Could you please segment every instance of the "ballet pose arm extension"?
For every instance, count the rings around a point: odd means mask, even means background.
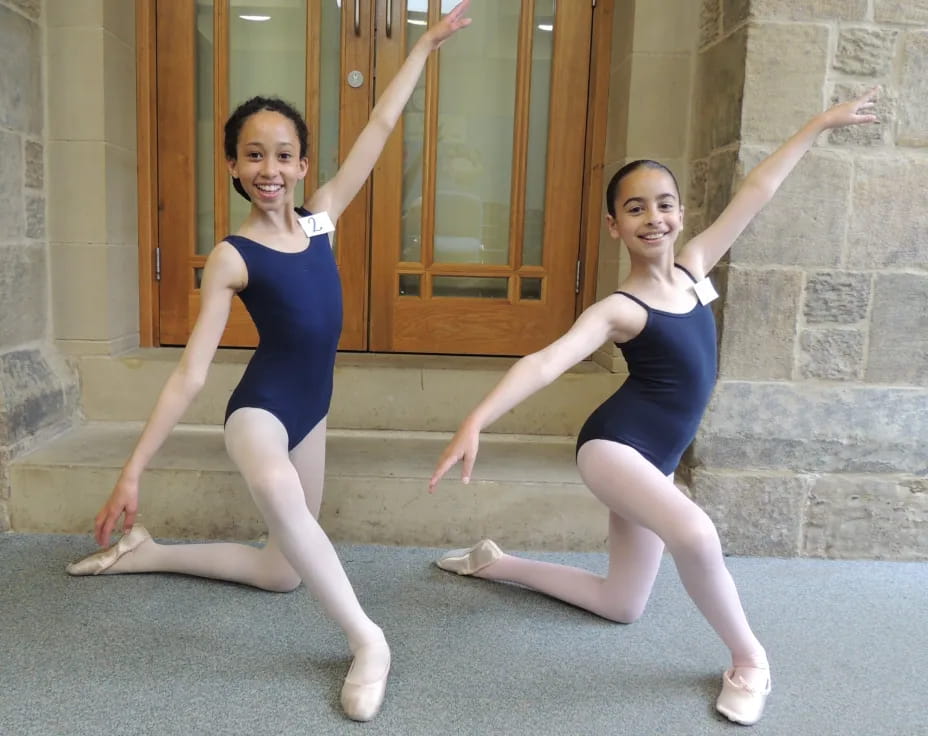
[[[836,105],[815,116],[773,153],[765,159],[750,172],[729,204],[708,228],[688,242],[678,254],[677,261],[699,277],[707,274],[728,250],[757,213],[770,201],[782,183],[824,130],[851,125],[878,122],[872,111],[878,91],[874,88],[856,99]]]
[[[471,0],[463,0],[456,7],[419,39],[373,109],[369,121],[358,137],[341,167],[333,178],[307,198],[304,207],[313,212],[326,211],[334,223],[361,188],[372,170],[415,87],[429,54],[458,30],[469,25],[471,20],[465,16]]]
[[[470,412],[441,456],[429,484],[430,493],[442,478],[459,460],[463,460],[462,482],[469,483],[478,449],[480,431],[527,398],[552,382],[567,370],[591,354],[606,341],[621,342],[631,338],[634,305],[629,301],[613,295],[604,299],[585,310],[567,333],[543,349],[520,359],[507,372],[492,391]]]
[[[187,345],[178,364],[166,382],[136,445],[125,465],[109,498],[96,516],[94,532],[97,543],[102,547],[107,545],[119,519],[124,513],[123,530],[128,533],[134,523],[138,508],[139,480],[143,471],[192,402],[204,384],[209,366],[217,348],[227,321],[234,293],[244,286],[246,269],[241,257],[230,244],[220,243],[211,253],[205,265],[201,287],[201,308]]]

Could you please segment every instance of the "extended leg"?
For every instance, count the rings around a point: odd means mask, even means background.
[[[342,703],[348,715],[359,720],[367,720],[375,715],[382,701],[390,662],[390,654],[381,629],[367,617],[360,605],[333,546],[308,508],[299,473],[288,455],[286,430],[274,416],[260,409],[242,408],[229,417],[226,427],[226,445],[230,455],[242,473],[271,533],[278,541],[284,555],[325,610],[344,630],[355,657],[342,691]],[[318,457],[325,449],[305,447],[305,457]],[[314,430],[311,441],[325,445],[325,434]]]
[[[609,569],[605,577],[578,568],[519,557],[507,554],[476,573],[475,576],[491,580],[515,582],[617,622],[630,623],[640,617],[648,600],[659,566],[664,544],[654,533],[611,512],[609,518]]]

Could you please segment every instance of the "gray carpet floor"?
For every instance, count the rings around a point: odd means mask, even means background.
[[[64,564],[93,550],[89,537],[0,534],[0,734],[15,736],[58,734],[374,734],[693,735],[747,732],[716,715],[712,707],[727,653],[681,589],[671,561],[666,558],[646,615],[632,626],[617,625],[524,589],[449,575],[430,565],[436,550],[363,546],[338,547],[366,610],[387,630],[395,656],[385,707],[374,723],[357,725],[341,716],[337,694],[349,661],[342,637],[302,588],[290,594],[270,594],[235,585],[165,574],[69,579]],[[928,735],[928,564],[731,558],[729,562],[754,627],[771,654],[775,681],[765,717],[750,733],[796,736]],[[548,554],[539,557],[603,571],[604,554]]]

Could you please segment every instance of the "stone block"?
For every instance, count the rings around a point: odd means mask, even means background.
[[[848,233],[847,266],[852,269],[876,269],[890,267],[906,268],[923,267],[928,261],[928,242],[923,219],[920,215],[925,209],[924,193],[928,182],[928,160],[914,157],[895,156],[880,158],[855,158],[855,175],[852,191]]]
[[[865,336],[861,330],[850,328],[827,328],[825,329],[806,329],[800,335],[799,375],[803,378],[834,380],[858,380],[862,377]]]
[[[627,150],[627,142],[630,110],[628,103],[631,80],[631,59],[627,58],[610,73],[609,104],[609,110],[607,122],[606,144],[604,157],[606,161],[620,161],[625,158]]]
[[[134,48],[135,44],[135,3],[127,3],[122,0],[103,0],[103,7],[102,12],[104,28],[129,47]]]
[[[737,150],[726,150],[714,154],[709,158],[705,211],[707,225],[712,223],[730,202],[735,183],[740,177],[738,154]]]
[[[724,327],[721,333],[720,360],[720,375],[729,378],[766,380],[791,379],[793,371],[796,327],[802,280],[801,272],[778,270],[748,270],[731,266],[729,270],[724,309]]]
[[[104,141],[106,136],[104,119],[106,96],[110,91],[104,89],[104,30],[98,27],[66,27],[48,29],[49,50],[47,59],[48,71],[49,137],[56,141]],[[130,100],[123,99],[119,104],[132,104]]]
[[[119,244],[134,244],[138,242],[137,191],[137,158],[134,150],[128,150],[106,143],[105,148],[106,216],[107,242]]]
[[[723,26],[723,32],[727,33],[748,19],[751,13],[751,4],[752,0],[723,0],[722,14]]]
[[[26,197],[26,230],[25,234],[29,238],[37,240],[44,240],[46,236],[45,221],[45,201],[44,197]]]
[[[899,121],[897,133],[897,143],[904,146],[923,147],[928,146],[928,31],[908,32],[903,39],[902,69],[899,90]]]
[[[33,20],[37,20],[41,17],[42,0],[8,0],[12,6],[17,8]]]
[[[828,142],[833,145],[853,145],[874,146],[891,144],[891,136],[897,116],[898,99],[892,90],[884,87],[880,92],[873,111],[877,116],[879,122],[855,125],[832,129],[828,133]],[[854,99],[868,90],[873,85],[837,83],[830,101],[833,104]]]
[[[14,133],[0,130],[0,242],[20,239],[25,231],[23,188],[23,154],[20,136]],[[0,75],[4,74],[0,69]]]
[[[928,474],[928,389],[841,384],[729,381],[722,380],[718,385],[689,455],[690,464],[712,468],[788,470],[794,472]]]
[[[715,42],[721,36],[721,26],[722,0],[702,0],[699,18],[699,36],[698,43],[700,48]]]
[[[3,51],[4,62],[0,66],[0,127],[26,133],[38,137],[43,133],[43,103],[41,81],[41,34],[38,26],[10,8],[0,5],[0,47]],[[38,4],[38,0],[18,0],[25,5]]]
[[[698,0],[663,0],[659,5],[639,4],[634,15],[634,53],[657,54],[690,53],[697,42],[694,32],[700,8]],[[617,14],[626,15],[625,11],[619,10]],[[620,9],[624,6],[620,4],[616,7]]]
[[[42,143],[26,140],[24,146],[25,174],[24,183],[26,187],[40,189],[44,186],[44,148]]]
[[[751,0],[751,12],[753,17],[757,19],[767,19],[801,21],[866,20],[868,7],[868,0],[817,0],[813,3],[806,0]]]
[[[806,514],[802,551],[804,555],[821,557],[908,560],[928,560],[928,479],[915,477],[888,477],[828,475],[819,479],[812,489]]]
[[[123,42],[108,34],[104,34],[102,39],[103,69],[103,116],[106,141],[126,150],[135,150],[137,137],[136,112],[136,88],[135,57],[132,49]]]
[[[742,140],[751,143],[766,141],[780,143],[792,135],[812,116],[821,111],[823,106],[822,83],[826,76],[830,45],[828,26],[765,23],[751,25],[748,36],[745,69],[744,100],[742,127]]]
[[[660,159],[679,158],[685,156],[690,92],[690,54],[650,54],[644,55],[636,53],[633,57],[629,100],[647,99],[654,89],[662,88],[662,103],[658,105],[632,105],[629,110],[628,135],[627,144],[629,152],[647,152],[647,157]]]
[[[871,289],[871,274],[844,272],[812,272],[807,277],[804,304],[804,317],[807,324],[857,324],[866,319],[870,301]]]
[[[873,382],[928,386],[928,279],[928,275],[886,273],[877,275],[875,279],[866,379]]]
[[[13,346],[45,337],[48,308],[47,299],[47,271],[46,250],[43,245],[0,245],[0,346]]]
[[[54,370],[39,349],[11,351],[0,355],[0,444],[8,446],[30,437],[49,425],[60,423],[68,412],[67,399],[62,384]]]
[[[843,28],[839,34],[837,48],[832,67],[838,71],[857,76],[879,76],[887,74],[891,70],[898,30],[890,29],[868,28]]]
[[[689,210],[702,210],[705,206],[706,202],[709,160],[705,159],[700,159],[690,163],[689,170],[689,174],[688,195],[686,199],[686,208]]]
[[[698,54],[696,65],[695,91],[692,115],[694,133],[692,158],[705,158],[716,149],[733,144],[741,139],[742,105],[745,88],[745,60],[747,37],[747,28],[741,28]]]
[[[782,185],[772,200],[750,223],[739,238],[732,252],[732,261],[741,264],[822,266],[833,267],[840,265],[847,226],[847,213],[850,197],[853,163],[828,151],[812,151],[803,158]],[[741,166],[746,175],[769,154],[769,150],[744,146],[741,151]]]
[[[725,552],[729,554],[768,556],[796,556],[800,551],[802,514],[815,477],[782,473],[758,473],[722,472],[699,468],[693,471],[689,488],[691,496],[708,514],[716,524]]]
[[[928,25],[928,0],[874,0],[874,20],[878,23],[892,23],[924,25]]]

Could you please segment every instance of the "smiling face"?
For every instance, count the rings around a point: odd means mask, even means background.
[[[295,186],[307,175],[308,159],[300,157],[300,143],[294,123],[283,114],[268,110],[260,110],[247,118],[241,128],[236,147],[236,158],[228,161],[230,173],[238,179],[253,203],[262,208],[272,208],[281,202],[292,209]]]
[[[679,193],[673,178],[664,170],[659,168],[641,167],[624,176],[619,183],[614,203],[615,216],[607,215],[607,224],[613,238],[622,240],[633,254],[649,256],[660,250],[671,249],[683,226],[683,208],[679,200]]]

